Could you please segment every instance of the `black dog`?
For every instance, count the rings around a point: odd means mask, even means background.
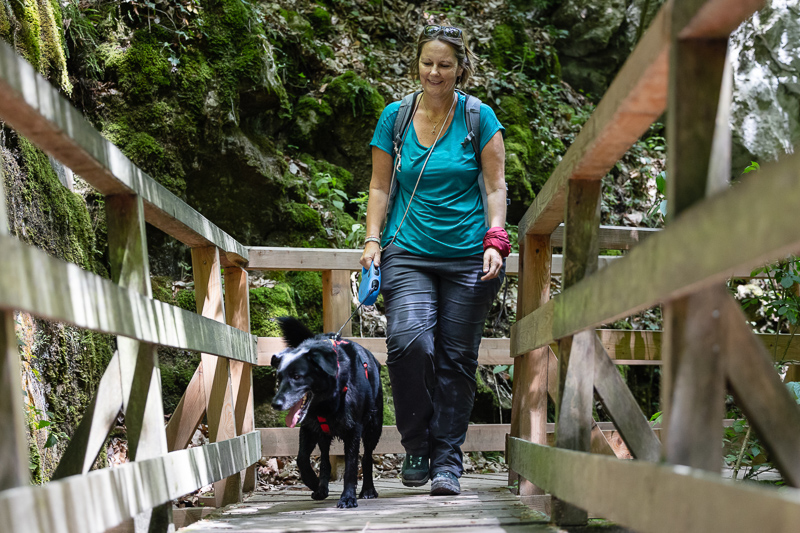
[[[363,438],[364,454],[362,460],[363,485],[359,497],[369,499],[378,497],[372,478],[372,454],[380,437],[383,423],[383,395],[380,380],[380,366],[370,352],[357,344],[339,339],[333,334],[314,335],[295,318],[283,317],[278,319],[288,348],[272,357],[271,365],[277,369],[278,390],[271,405],[278,410],[290,410],[285,419],[288,427],[300,426],[300,440],[297,461],[302,480],[313,492],[312,499],[319,500],[327,498],[331,469],[329,454],[330,446],[334,436],[344,442],[345,456],[344,490],[336,507],[343,508],[358,507],[356,493],[360,442]],[[311,466],[310,455],[317,444],[320,450],[320,474],[318,479]]]

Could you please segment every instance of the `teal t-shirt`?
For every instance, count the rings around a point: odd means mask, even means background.
[[[483,238],[486,231],[483,203],[478,182],[479,169],[472,143],[462,144],[468,134],[464,114],[465,96],[459,93],[453,121],[439,139],[421,178],[409,210],[394,243],[409,252],[428,257],[458,258],[483,253]],[[420,144],[412,123],[409,129],[402,152],[400,169],[396,175],[398,190],[383,233],[382,246],[388,245],[397,231],[430,148]],[[380,117],[370,144],[392,155],[393,127],[400,105],[399,100],[387,106]],[[480,150],[498,131],[505,131],[490,106],[482,104],[480,112]]]

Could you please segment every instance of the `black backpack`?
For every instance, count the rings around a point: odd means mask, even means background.
[[[480,134],[480,111],[481,101],[476,97],[457,91],[465,96],[465,121],[467,129],[467,135],[461,144],[466,147],[467,143],[472,144],[480,171],[478,177],[478,183],[483,201],[485,220],[487,225],[489,224],[488,201],[481,163]],[[411,123],[413,109],[417,97],[422,91],[418,91],[407,95],[403,98],[393,127],[393,151],[392,156],[396,159],[404,144],[407,131]],[[393,204],[397,191],[397,181],[393,179],[391,184],[387,210],[387,218]]]

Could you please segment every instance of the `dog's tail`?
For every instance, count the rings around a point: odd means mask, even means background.
[[[295,348],[301,344],[304,341],[315,336],[306,326],[295,317],[285,316],[277,319],[283,335],[283,338],[288,347]]]

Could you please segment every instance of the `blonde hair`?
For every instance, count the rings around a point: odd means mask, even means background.
[[[432,36],[426,34],[423,27],[418,39],[415,60],[410,67],[410,71],[415,80],[419,78],[419,62],[423,46],[427,43],[436,40],[441,41],[449,45],[453,50],[459,67],[463,68],[462,74],[456,79],[456,86],[465,87],[475,71],[476,55],[469,49],[465,32],[462,29],[460,37],[448,37],[442,31]]]

